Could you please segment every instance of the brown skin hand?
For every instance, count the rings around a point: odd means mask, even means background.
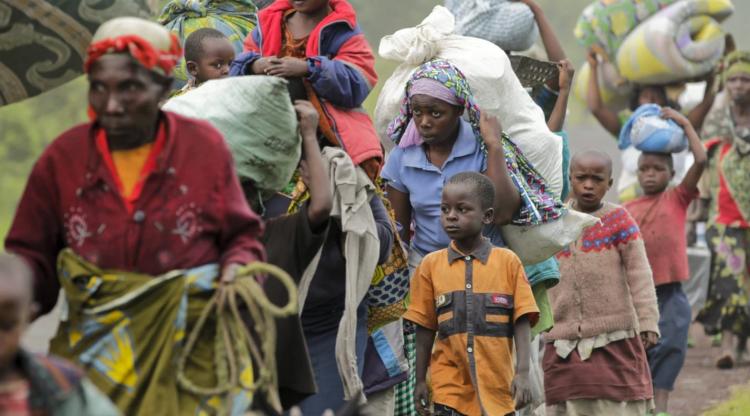
[[[159,117],[159,103],[168,96],[171,78],[165,78],[163,83],[158,82],[156,77],[127,54],[109,54],[103,56],[93,63],[88,76],[89,84],[88,102],[97,116],[97,122],[106,132],[110,150],[122,150],[133,149],[154,141]]]

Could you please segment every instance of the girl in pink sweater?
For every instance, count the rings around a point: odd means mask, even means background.
[[[602,201],[612,184],[612,161],[606,154],[590,151],[575,156],[571,163],[570,178],[573,192],[571,208],[598,217],[601,223],[587,229],[579,240],[558,254],[561,276],[561,282],[549,291],[556,326],[544,337],[547,342],[543,362],[546,403],[554,407],[557,415],[575,414],[644,415],[652,408],[653,393],[646,351],[658,341],[658,307],[650,268],[638,226],[624,208]]]

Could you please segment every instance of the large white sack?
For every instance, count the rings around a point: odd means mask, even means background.
[[[526,265],[536,264],[551,257],[564,248],[578,239],[584,229],[598,223],[598,218],[587,214],[572,210],[568,210],[562,217],[555,221],[538,226],[502,226],[502,235],[505,243],[521,260]]]
[[[510,61],[504,51],[489,41],[454,34],[455,18],[445,7],[436,6],[430,15],[418,26],[401,30],[382,39],[379,48],[379,55],[386,59],[402,62],[384,84],[377,102],[375,113],[375,122],[378,133],[383,141],[390,141],[386,134],[387,126],[398,114],[408,80],[419,65],[433,59],[445,59],[460,69],[467,77],[480,109],[498,117],[503,128],[547,182],[549,191],[559,198],[562,188],[562,139],[548,130],[541,108],[536,105],[522,86],[511,67]]]

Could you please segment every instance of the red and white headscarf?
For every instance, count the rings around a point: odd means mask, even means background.
[[[84,64],[84,70],[88,73],[93,62],[106,54],[119,53],[128,53],[144,67],[165,76],[171,76],[172,72],[182,55],[182,50],[177,37],[164,27],[154,22],[134,17],[120,17],[108,21],[101,25],[94,35],[87,51],[87,58]]]

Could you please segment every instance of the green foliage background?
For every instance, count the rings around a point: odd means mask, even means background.
[[[4,239],[31,167],[46,145],[58,135],[67,129],[86,120],[86,79],[80,78],[72,82],[42,95],[19,103],[0,108],[0,240]],[[443,3],[437,0],[350,0],[357,9],[360,23],[375,51],[381,37],[401,28],[415,25],[421,21],[435,5]],[[584,59],[584,51],[575,41],[572,34],[573,27],[580,12],[592,0],[538,0],[553,24],[571,60],[578,66]],[[737,11],[728,23],[729,30],[734,33],[740,48],[750,48],[746,41],[750,31],[742,21],[750,16],[750,2],[746,0],[735,0]],[[386,79],[397,64],[379,59],[376,66],[382,82]],[[365,104],[372,111],[379,89],[376,89]],[[573,112],[582,113],[580,106],[573,102]],[[589,118],[575,119],[579,122],[586,123],[591,122]]]

